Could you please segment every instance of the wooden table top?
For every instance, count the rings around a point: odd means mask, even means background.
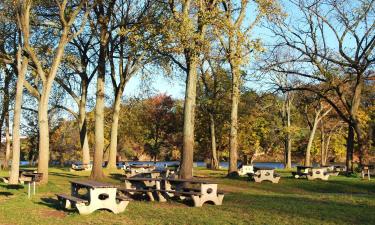
[[[163,179],[159,178],[155,178],[139,177],[129,177],[131,178],[126,178],[123,180],[134,181],[160,181]]]
[[[100,182],[92,180],[76,180],[74,181],[70,181],[71,184],[83,187],[94,188],[92,189],[99,188],[115,188],[116,186],[116,185],[109,183]]]
[[[275,170],[275,168],[269,167],[254,167],[254,170]]]
[[[181,179],[167,178],[162,179],[165,180],[169,182],[187,183],[206,184],[217,184],[217,182],[215,181],[208,180],[192,179]]]

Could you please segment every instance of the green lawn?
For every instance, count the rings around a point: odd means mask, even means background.
[[[179,202],[157,203],[159,202],[131,201],[124,213],[116,215],[106,211],[99,211],[86,216],[81,216],[76,212],[68,212],[59,210],[54,194],[63,192],[69,193],[70,188],[69,179],[85,179],[90,174],[86,172],[70,172],[66,169],[51,168],[50,173],[50,181],[48,185],[39,186],[36,195],[30,201],[27,197],[27,187],[18,189],[11,189],[6,185],[0,182],[0,225],[52,224],[56,225],[85,224],[215,224],[375,224],[375,180],[369,181],[358,178],[336,177],[331,177],[328,182],[320,181],[309,181],[302,179],[293,179],[288,171],[280,171],[282,178],[279,184],[264,183],[260,184],[250,182],[245,179],[224,179],[225,171],[212,171],[201,169],[195,171],[195,175],[206,177],[219,181],[219,188],[227,192],[222,206],[205,205],[201,208],[194,208]],[[108,178],[109,182],[119,183],[119,180]],[[2,171],[0,176],[6,176],[7,172]]]

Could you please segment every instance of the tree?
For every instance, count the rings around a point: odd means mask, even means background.
[[[230,83],[228,72],[223,68],[223,64],[219,58],[213,55],[210,55],[205,57],[205,58],[200,65],[200,70],[198,82],[198,111],[204,114],[202,116],[202,122],[209,125],[210,141],[211,152],[210,155],[210,165],[212,169],[219,169],[218,142],[218,137],[217,133],[222,129],[222,124],[224,124],[227,112],[227,108]],[[196,134],[203,136],[205,135],[200,133],[199,129]],[[203,129],[202,133],[207,133],[207,129]],[[204,146],[201,150],[208,147]],[[221,121],[219,125],[217,121]],[[199,112],[198,116],[199,119]]]
[[[111,72],[111,79],[114,92],[114,100],[112,110],[111,138],[109,150],[108,168],[116,168],[117,145],[118,141],[118,125],[121,101],[124,90],[127,83],[138,71],[142,67],[146,66],[149,56],[147,56],[147,48],[144,46],[147,45],[147,41],[141,39],[146,38],[147,29],[144,28],[149,22],[147,18],[150,14],[152,4],[151,1],[145,1],[140,5],[136,5],[132,0],[123,0],[118,3],[118,11],[114,17],[113,27],[118,27],[120,31],[112,29],[119,34],[111,33],[110,38],[110,46],[109,57]]]
[[[169,59],[181,69],[186,75],[186,84],[184,108],[183,143],[182,156],[179,176],[182,178],[192,178],[194,147],[195,142],[194,137],[195,109],[196,103],[197,70],[199,63],[199,57],[208,45],[205,41],[206,30],[211,20],[212,21],[216,11],[217,0],[172,0],[170,1],[162,1],[161,6],[166,11],[156,26],[156,30],[160,35],[161,42],[155,42],[161,44],[155,47],[156,51],[161,55]]]
[[[175,102],[171,97],[164,94],[159,94],[149,99],[145,100],[145,109],[141,117],[146,131],[145,136],[145,151],[156,161],[158,156],[160,155],[162,149],[173,148],[174,144],[174,134],[176,134],[179,129],[175,109]]]
[[[277,41],[274,45],[273,54],[281,49],[288,49],[292,54],[293,58],[279,58],[275,56],[268,59],[269,65],[275,71],[292,74],[300,78],[301,85],[297,87],[288,87],[284,89],[293,90],[307,90],[318,95],[331,105],[342,119],[348,124],[347,155],[346,163],[349,172],[353,171],[353,160],[355,133],[358,140],[358,149],[362,153],[363,135],[358,122],[358,114],[364,82],[372,76],[370,71],[375,62],[374,50],[375,46],[375,27],[371,19],[374,14],[374,1],[370,0],[360,1],[349,1],[311,0],[305,1],[289,0],[289,11],[300,10],[300,14],[292,13],[287,20],[282,19],[278,22],[268,26]],[[284,66],[291,61],[298,64],[298,68],[292,70]],[[312,89],[310,85],[301,84],[324,83],[321,89]],[[360,160],[363,161],[363,154],[360,154]]]
[[[37,43],[33,42],[41,35],[30,26],[30,21],[31,11],[33,4],[33,0],[26,0],[21,2],[17,1],[19,5],[20,30],[21,30],[23,42],[23,51],[25,51],[32,64],[32,68],[35,70],[33,84],[25,80],[25,86],[28,90],[38,101],[38,113],[39,139],[39,148],[38,171],[43,174],[42,183],[48,182],[49,146],[49,134],[48,111],[50,93],[64,53],[65,46],[76,36],[81,32],[87,18],[88,10],[82,13],[87,7],[87,1],[85,0],[74,2],[68,4],[67,0],[60,1],[56,1],[54,5],[50,6],[39,3],[35,3],[46,11],[51,10],[57,10],[58,14],[51,17],[56,21],[51,21],[55,26],[49,26],[51,31],[56,31],[60,34],[57,38],[57,47],[54,48],[54,43],[49,43],[53,46],[44,45],[43,41],[39,47]],[[81,24],[80,29],[76,32],[72,32],[72,27],[78,17]],[[42,20],[44,14],[38,15],[39,11],[35,11],[35,18]],[[47,52],[41,51],[43,48],[47,49]],[[44,60],[44,57],[47,57],[51,60]],[[30,32],[35,31],[35,33]]]
[[[258,51],[262,50],[259,40],[251,40],[249,36],[254,28],[263,17],[270,17],[274,14],[279,14],[280,10],[276,2],[267,0],[263,1],[256,1],[257,10],[254,10],[256,14],[253,20],[248,21],[245,17],[246,13],[250,10],[251,4],[246,0],[241,0],[239,6],[236,1],[227,0],[222,2],[221,14],[216,25],[219,29],[215,31],[224,51],[227,60],[230,66],[232,78],[231,128],[230,135],[230,151],[228,175],[237,174],[238,149],[238,142],[237,138],[238,134],[238,106],[240,99],[241,76],[243,75],[241,71],[242,67],[245,63],[246,58],[254,51]]]
[[[88,98],[88,88],[96,73],[97,67],[94,63],[96,59],[97,50],[95,48],[96,44],[94,42],[95,37],[93,32],[86,28],[83,33],[79,35],[70,42],[67,47],[66,57],[64,59],[63,65],[65,67],[56,79],[59,84],[73,99],[78,106],[78,113],[77,113],[66,107],[60,105],[56,107],[64,109],[72,114],[77,119],[80,133],[80,140],[82,156],[82,164],[90,164],[90,151],[88,139],[88,126],[86,116],[86,110]],[[72,79],[72,75],[79,75],[79,81]],[[76,88],[77,84],[79,88]]]
[[[104,1],[100,0],[94,10],[95,13],[100,44],[99,49],[97,78],[96,93],[95,118],[95,147],[93,164],[93,168],[90,177],[91,179],[98,180],[102,179],[104,176],[102,168],[103,161],[104,141],[104,102],[105,94],[104,90],[105,86],[106,64],[108,57],[108,47],[110,32],[109,27],[109,23],[114,13],[115,0]]]
[[[305,166],[311,166],[311,150],[317,129],[319,124],[322,120],[325,117],[331,112],[332,108],[315,95],[311,95],[311,93],[300,93],[300,97],[298,100],[299,104],[301,104],[302,112],[306,120],[310,130],[310,132],[305,154]]]

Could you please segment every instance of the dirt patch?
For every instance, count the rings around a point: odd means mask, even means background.
[[[66,215],[66,213],[62,211],[55,210],[43,209],[44,210],[40,210],[40,214],[42,217],[51,218],[51,217],[56,218],[64,218]]]

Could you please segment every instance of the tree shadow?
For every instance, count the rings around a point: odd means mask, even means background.
[[[53,209],[59,210],[63,210],[65,209],[60,206],[60,202],[56,199],[52,198],[41,198],[41,202],[36,203],[42,205],[43,205]]]
[[[49,175],[52,175],[62,177],[72,178],[83,177],[83,176],[76,175],[72,174],[63,173],[53,172],[49,172]]]
[[[125,178],[124,174],[116,173],[111,173],[109,174],[110,178],[124,182],[125,181],[124,178]]]
[[[330,198],[324,199],[314,199],[310,197],[302,196],[290,196],[270,195],[248,194],[242,193],[234,196],[236,204],[241,204],[241,210],[256,211],[261,212],[265,215],[269,214],[287,218],[287,217],[296,219],[299,218],[302,222],[306,217],[317,221],[321,221],[321,224],[327,223],[338,224],[372,224],[375,220],[375,216],[373,213],[375,210],[375,206],[368,202],[360,202],[342,201],[342,199],[334,199]],[[238,207],[232,207],[231,203],[227,203],[225,211],[231,211],[234,213],[238,213]],[[361,215],[367,215],[365,216],[359,216]]]
[[[19,184],[14,184],[16,185],[10,184],[0,184],[0,187],[7,189],[11,189],[15,190],[24,189],[24,186]]]
[[[13,193],[9,192],[0,192],[0,196],[3,196],[8,197],[14,195]]]

